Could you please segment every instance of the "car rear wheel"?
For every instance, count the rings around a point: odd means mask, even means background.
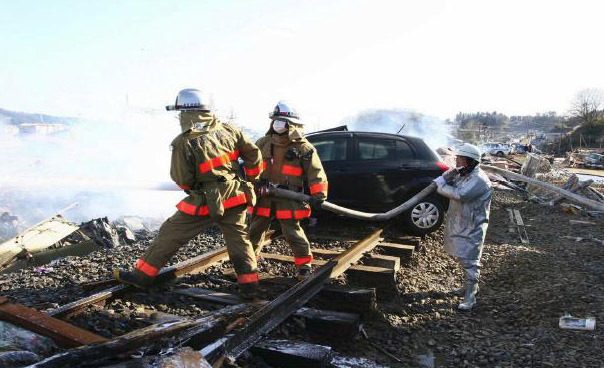
[[[504,155],[505,154],[501,151],[498,151],[496,155],[500,157],[503,157]]]
[[[424,235],[432,232],[438,229],[444,220],[444,209],[442,204],[435,198],[426,198],[404,214],[404,220],[407,230],[414,235]]]

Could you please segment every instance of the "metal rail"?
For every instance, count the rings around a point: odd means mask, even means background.
[[[228,259],[227,247],[223,247],[187,260],[172,266],[161,269],[156,279],[156,282],[164,282],[179,276],[189,273],[200,272],[221,261]],[[133,288],[134,286],[119,284],[102,291],[51,310],[46,313],[51,316],[60,317],[78,312],[90,305],[95,304],[108,299],[119,293],[124,292]],[[103,280],[108,284],[112,280]],[[117,284],[117,280],[113,279],[113,283]]]
[[[214,350],[210,352],[206,358],[213,363],[215,367],[220,367],[226,361],[234,362],[240,355],[255,344],[264,336],[290,316],[323,288],[324,283],[331,278],[341,274],[355,262],[359,260],[365,252],[374,248],[380,240],[382,229],[379,229],[366,238],[360,241],[339,256],[329,261],[318,269],[307,279],[297,284],[253,314],[243,328],[220,344],[217,344]]]

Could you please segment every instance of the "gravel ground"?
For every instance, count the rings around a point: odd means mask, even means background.
[[[364,324],[369,340],[361,338],[335,344],[334,349],[347,355],[371,358],[384,366],[401,367],[415,366],[472,367],[567,366],[601,367],[604,355],[601,348],[603,335],[597,327],[595,331],[559,330],[558,319],[566,312],[578,317],[594,316],[598,322],[604,321],[604,245],[591,239],[604,239],[603,220],[576,216],[561,210],[523,201],[521,196],[509,191],[495,190],[483,259],[484,264],[477,306],[472,312],[462,313],[455,309],[461,298],[452,295],[451,289],[462,285],[462,269],[442,249],[442,230],[424,238],[422,249],[399,272],[399,294],[394,299],[379,302],[379,313]],[[27,305],[42,309],[64,304],[87,295],[77,284],[107,277],[113,267],[130,267],[149,244],[147,239],[130,246],[98,251],[84,257],[68,257],[54,262],[46,274],[29,269],[0,276],[0,293]],[[117,336],[144,326],[149,312],[157,311],[191,317],[218,307],[169,293],[175,287],[210,287],[230,292],[236,292],[236,284],[216,280],[222,269],[232,267],[228,262],[209,270],[207,275],[184,276],[175,284],[159,287],[147,293],[137,292],[112,301],[104,308],[92,307],[69,321],[106,337]],[[308,234],[320,233],[355,238],[371,232],[370,225],[349,221],[330,221],[320,222],[318,227],[309,229]],[[178,252],[172,264],[224,245],[222,237],[215,228],[198,237]],[[521,245],[517,234],[509,233],[507,208],[519,209],[526,224],[531,245]],[[299,323],[291,321],[275,330],[272,336],[307,340]],[[264,260],[260,264],[260,271],[273,274],[293,275],[294,267]],[[351,243],[339,240],[316,240],[312,246],[327,248],[344,248]],[[280,239],[265,247],[265,251],[289,253],[289,247]],[[594,221],[596,225],[570,225],[570,219]],[[264,366],[259,362],[250,362],[244,366]],[[379,349],[399,358],[399,363]],[[579,242],[564,236],[585,238]],[[276,291],[263,289],[272,296]]]

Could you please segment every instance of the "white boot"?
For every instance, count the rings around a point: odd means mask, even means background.
[[[452,295],[460,297],[465,296],[466,290],[467,288],[465,283],[464,286],[458,287],[460,288],[455,288],[451,289],[451,293]],[[479,290],[479,286],[477,286],[477,293]]]
[[[476,303],[476,295],[478,291],[478,283],[474,282],[475,283],[468,283],[466,286],[466,291],[464,299],[458,306],[458,309],[462,311],[468,311],[472,309],[475,305]]]

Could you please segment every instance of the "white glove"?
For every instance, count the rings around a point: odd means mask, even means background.
[[[442,176],[445,180],[446,183],[452,182],[458,172],[456,169],[450,169],[442,174]]]
[[[445,185],[446,184],[446,180],[441,176],[437,177],[439,178],[434,179],[434,181],[439,188]]]

